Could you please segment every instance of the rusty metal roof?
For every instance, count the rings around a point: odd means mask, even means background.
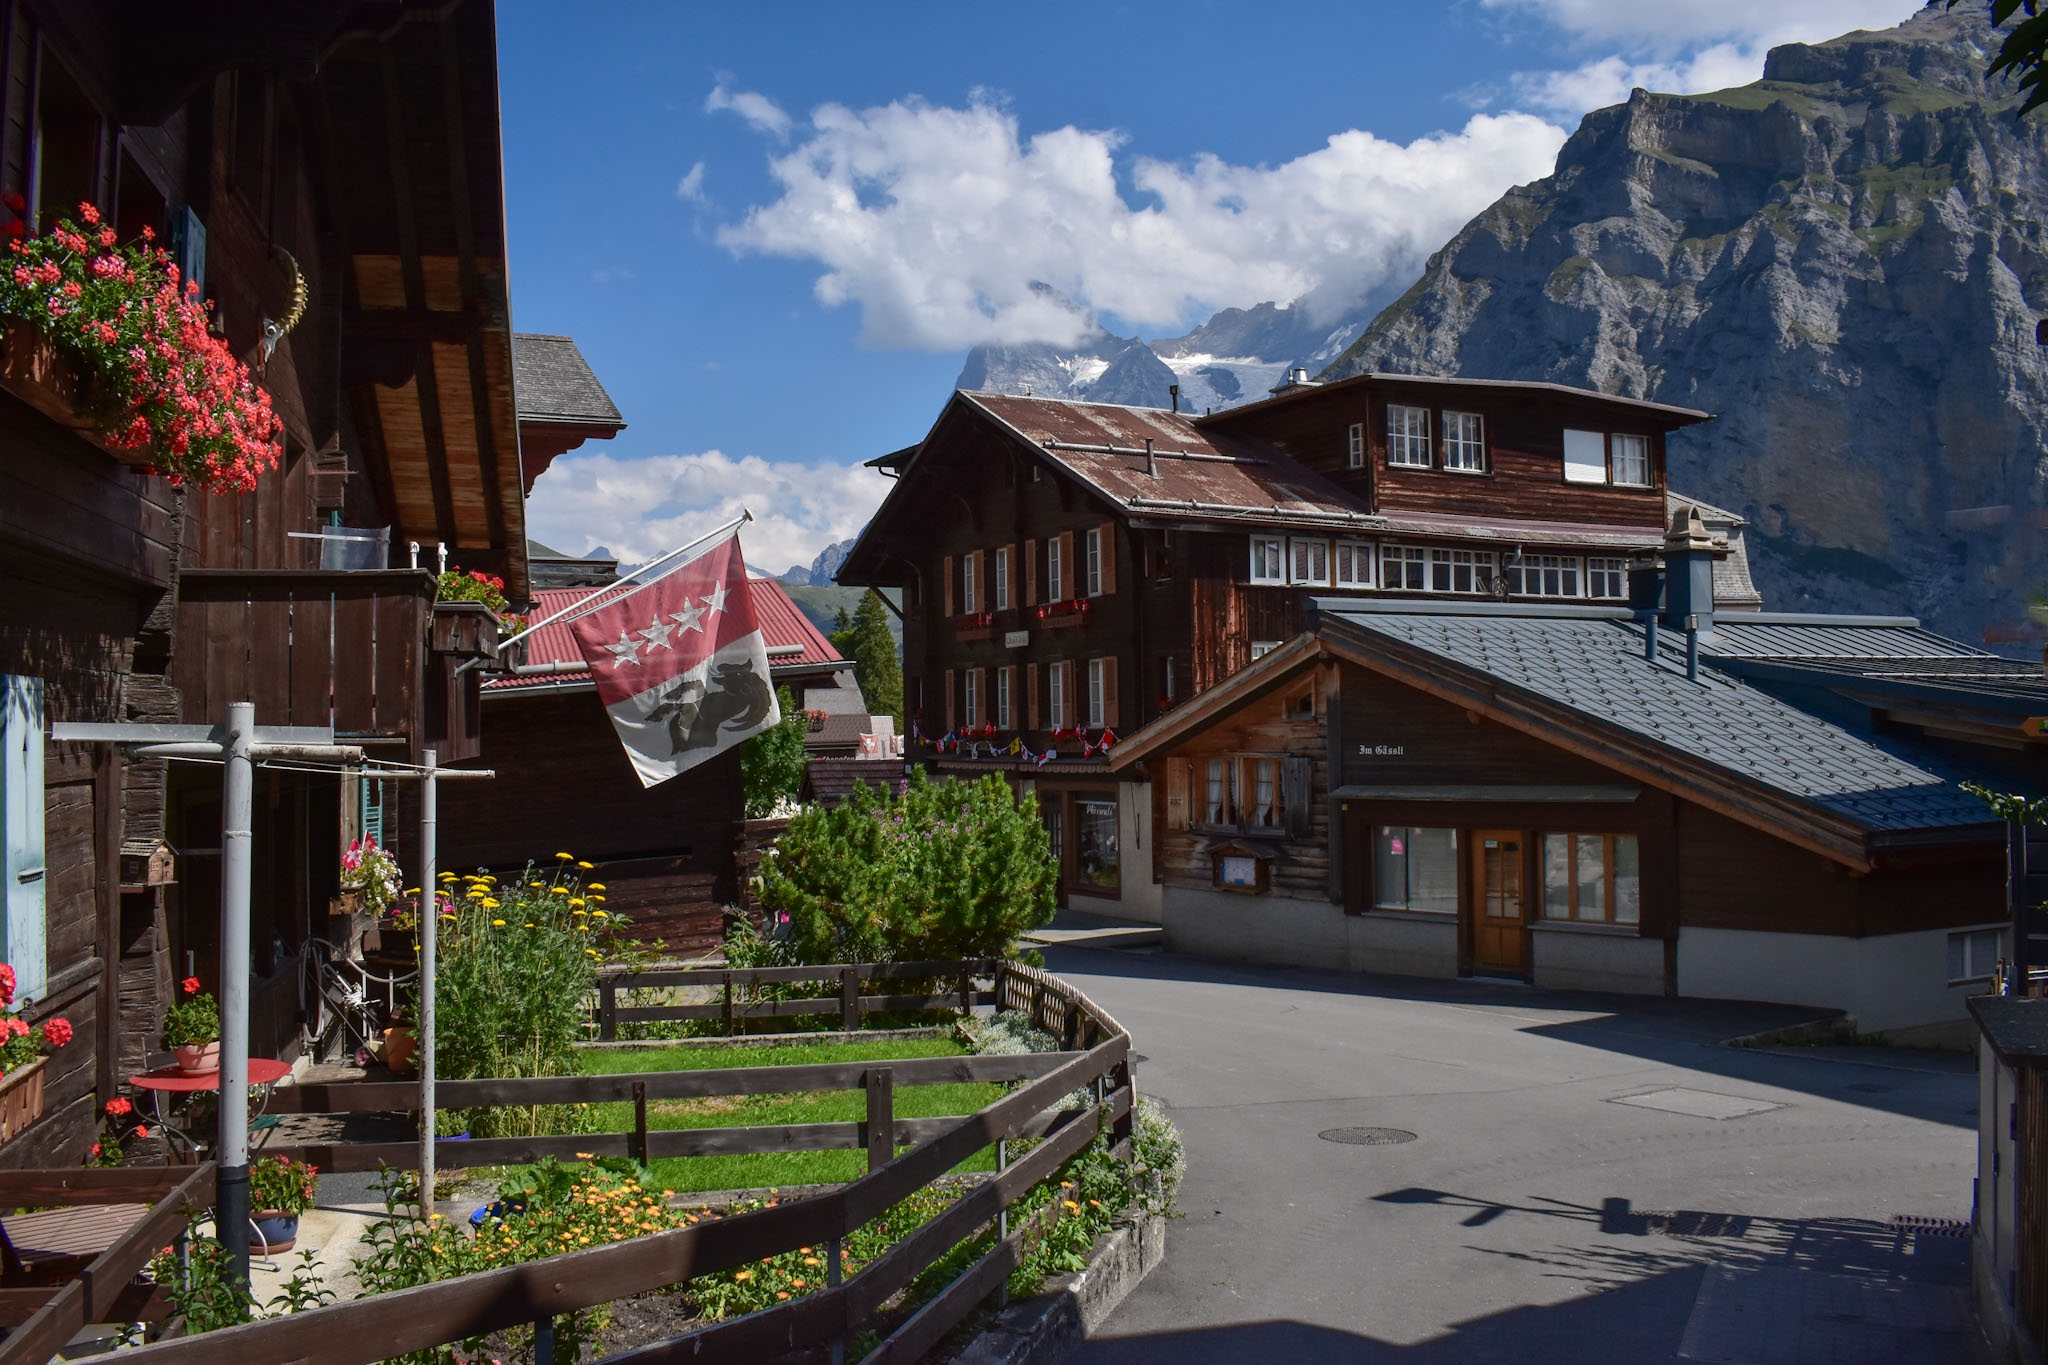
[[[1138,519],[1153,516],[1291,526],[1380,529],[1383,521],[1369,515],[1361,501],[1326,478],[1264,446],[1241,442],[1196,427],[1189,415],[1162,410],[1034,397],[962,392],[955,399],[971,404]]]

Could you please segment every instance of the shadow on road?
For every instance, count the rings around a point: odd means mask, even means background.
[[[1522,1031],[1736,1080],[1800,1091],[1822,1098],[1952,1127],[1976,1127],[1975,1059],[1965,1055],[1873,1048],[1769,1049],[1729,1046],[1728,1041],[1835,1017],[1836,1011],[1774,1003],[1686,999],[1549,990],[1472,978],[1446,979],[1340,972],[1288,966],[1220,962],[1161,953],[1139,953],[1073,947],[1046,948],[1047,967],[1065,976],[1107,976],[1164,981],[1233,985],[1524,1014],[1560,1014],[1580,1017],[1528,1020]]]

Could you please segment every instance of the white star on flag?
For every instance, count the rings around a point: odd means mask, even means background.
[[[726,589],[722,583],[709,595],[701,599],[707,612],[713,615],[723,612],[725,608]]]
[[[622,627],[618,643],[606,643],[603,647],[613,654],[612,666],[615,670],[625,663],[631,663],[637,666],[640,662],[638,655],[639,645],[632,641],[627,632]]]
[[[694,631],[702,633],[703,628],[701,619],[704,614],[704,608],[685,605],[682,611],[670,614],[670,619],[676,623],[678,628],[685,633]]]
[[[670,649],[669,637],[676,627],[663,624],[658,614],[651,618],[649,629],[637,632],[641,639],[647,642],[645,647],[651,652],[654,648]]]

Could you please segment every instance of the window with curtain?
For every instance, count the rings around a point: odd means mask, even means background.
[[[1458,908],[1458,860],[1457,831],[1453,828],[1413,827],[1377,827],[1374,865],[1375,905],[1381,908],[1456,915]]]
[[[1336,585],[1342,587],[1370,587],[1372,582],[1372,547],[1366,542],[1338,540],[1334,548],[1334,569]]]
[[[1455,471],[1479,473],[1486,472],[1486,463],[1481,414],[1447,411],[1442,414],[1444,433],[1444,468]]]
[[[1429,468],[1432,463],[1430,447],[1429,412],[1428,408],[1389,404],[1387,411],[1388,441],[1388,465]]]
[[[993,605],[995,610],[1007,610],[1010,605],[1010,551],[1006,546],[995,550],[993,581]]]
[[[1648,441],[1647,436],[1616,433],[1610,439],[1613,484],[1620,486],[1649,487],[1651,480]]]
[[[1062,562],[1060,537],[1054,535],[1047,538],[1047,601],[1054,602],[1065,600],[1064,585],[1064,566]]]
[[[1063,661],[1053,661],[1047,666],[1048,688],[1048,715],[1049,729],[1065,729],[1068,723],[1066,702],[1067,692],[1067,663]]]
[[[1283,583],[1287,580],[1283,542],[1280,537],[1254,535],[1250,539],[1249,581],[1253,583]]]
[[[975,574],[976,556],[972,552],[961,557],[962,573],[962,611],[967,614],[974,614],[978,609],[976,594],[977,587]]]
[[[1289,543],[1292,559],[1292,581],[1298,585],[1327,586],[1329,582],[1329,560],[1330,542],[1326,540],[1295,537]]]
[[[1545,834],[1542,845],[1545,918],[1590,923],[1635,924],[1640,920],[1641,892],[1638,840],[1632,835],[1574,834]]]

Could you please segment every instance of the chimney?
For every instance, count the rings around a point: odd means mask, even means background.
[[[1145,440],[1145,451],[1147,462],[1147,471],[1149,476],[1156,479],[1158,475],[1154,438],[1147,436]]]
[[[1176,415],[1179,411],[1180,386],[1175,383],[1169,385],[1169,390],[1171,409]]]
[[[1714,619],[1713,576],[1714,544],[1696,507],[1685,506],[1674,514],[1664,545],[1665,581],[1663,620],[1671,628],[1712,633]]]

